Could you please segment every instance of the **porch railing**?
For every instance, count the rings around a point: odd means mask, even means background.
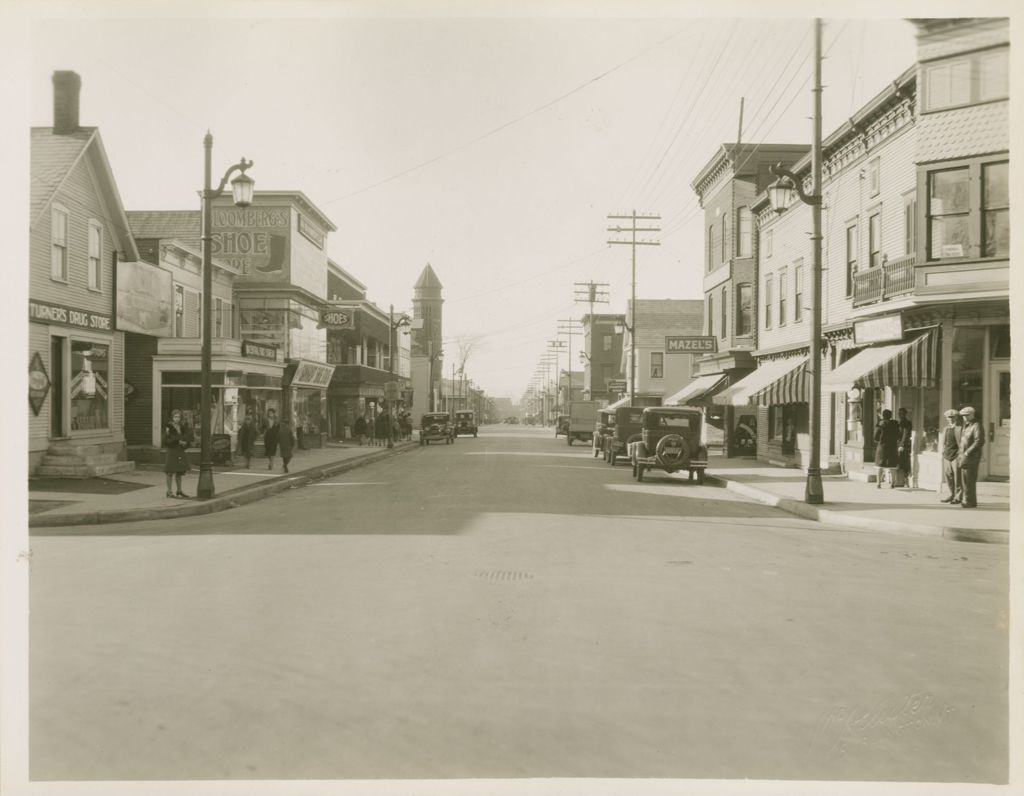
[[[891,260],[885,259],[881,266],[854,274],[854,292],[853,303],[855,307],[881,301],[913,291],[915,281],[914,277],[915,255],[909,254]]]

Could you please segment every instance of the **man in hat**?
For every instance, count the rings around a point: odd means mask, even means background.
[[[976,493],[976,486],[978,470],[985,440],[984,431],[975,416],[975,409],[969,406],[960,410],[963,426],[961,434],[959,462],[962,474],[963,492],[961,507],[966,508],[973,508],[977,506]]]
[[[949,490],[949,495],[940,501],[944,503],[961,504],[963,495],[962,475],[959,460],[962,431],[959,421],[959,413],[953,409],[949,409],[944,412],[948,424],[942,433],[942,442],[941,447],[942,457],[943,479]]]

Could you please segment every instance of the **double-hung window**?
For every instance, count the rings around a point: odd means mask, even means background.
[[[707,300],[707,332],[708,336],[712,336],[714,333],[714,296],[709,293]]]
[[[904,254],[910,255],[916,252],[916,194],[910,194],[904,198]]]
[[[746,336],[751,334],[752,328],[752,295],[751,286],[748,282],[737,285],[736,292],[735,312],[736,316],[736,336]]]
[[[1008,162],[986,164],[982,166],[982,256],[988,257],[1009,256],[1009,207]]]
[[[728,214],[723,214],[722,219],[721,250],[721,262],[724,263],[729,259],[729,242],[730,244],[729,231]]]
[[[769,273],[765,278],[764,303],[765,313],[765,317],[764,321],[765,329],[772,329],[772,311],[773,289],[773,276]]]
[[[881,261],[881,242],[880,213],[875,213],[869,217],[869,267],[874,268],[880,265]]]
[[[55,280],[67,282],[68,278],[68,214],[64,209],[53,207],[51,215],[51,277]]]
[[[794,295],[793,314],[794,322],[801,322],[802,318],[802,306],[804,281],[803,266],[803,262],[801,258],[794,263]]]
[[[752,218],[750,209],[745,206],[739,208],[737,212],[737,257],[750,257],[752,253]]]
[[[664,352],[651,352],[651,363],[650,375],[652,379],[660,379],[664,377]]]
[[[780,269],[779,273],[778,300],[778,323],[780,327],[786,325],[787,319],[787,301],[788,279],[788,269],[784,267]]]
[[[1008,174],[1008,164],[1005,160],[975,161],[925,172],[923,184],[926,190],[927,204],[925,213],[927,241],[925,249],[929,261],[953,260],[967,258],[1007,257],[1009,253],[1010,216]]]
[[[930,173],[928,181],[928,211],[929,259],[933,260],[970,257],[971,237],[969,185],[970,181],[969,168],[965,166]]]
[[[853,294],[853,278],[857,270],[858,252],[858,229],[856,224],[847,227],[846,234],[846,295],[849,296]]]
[[[728,335],[727,319],[728,309],[728,288],[724,285],[721,290],[721,312],[720,337],[724,340]]]
[[[101,290],[101,265],[102,251],[103,229],[97,222],[91,221],[89,225],[88,254],[88,287],[92,290]]]
[[[1008,98],[1009,48],[1004,46],[955,57],[942,61],[925,64],[923,69],[925,94],[923,111],[927,112]]]

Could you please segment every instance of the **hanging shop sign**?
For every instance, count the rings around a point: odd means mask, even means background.
[[[904,332],[902,314],[892,315],[854,321],[854,341],[857,346],[881,342],[902,340]]]
[[[290,260],[288,248],[291,211],[287,206],[275,207],[213,207],[212,212],[211,254],[239,271],[242,277],[249,281],[287,281],[290,273]]]
[[[717,339],[713,336],[666,336],[665,341],[665,352],[670,353],[717,353]]]
[[[300,386],[320,388],[324,388],[329,385],[335,368],[334,366],[304,360],[300,360],[291,381],[291,386]]]
[[[317,328],[336,329],[355,329],[355,324],[356,308],[330,308],[321,310],[320,315],[320,322]]]
[[[99,313],[63,305],[46,302],[39,302],[29,299],[29,317],[30,321],[63,325],[86,330],[111,332],[113,328],[113,319],[111,315]]]
[[[157,336],[170,337],[174,335],[173,314],[176,308],[172,274],[168,271],[144,262],[122,261],[117,262],[117,299],[116,303],[117,327],[120,330]]]
[[[246,340],[242,340],[241,352],[243,357],[263,359],[277,361],[277,346],[269,344],[257,343]]]
[[[610,379],[607,383],[608,392],[612,392],[621,393],[626,391],[626,380]]]
[[[51,385],[45,366],[39,352],[35,352],[31,360],[29,368],[29,402],[34,414],[38,417]]]

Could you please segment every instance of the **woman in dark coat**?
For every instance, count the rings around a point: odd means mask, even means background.
[[[288,465],[292,458],[294,448],[296,444],[296,439],[290,425],[290,421],[284,419],[279,427],[279,431],[277,439],[277,443],[283,462],[283,472],[288,473],[289,471]]]
[[[239,451],[246,461],[246,469],[250,468],[257,435],[257,431],[253,416],[251,414],[247,414],[244,419],[243,424],[238,432],[238,447]]]
[[[376,440],[376,444],[381,445],[386,444],[388,429],[388,414],[381,412],[383,413],[378,414],[374,422],[375,426],[375,431],[374,435]]]
[[[264,433],[264,440],[265,452],[268,458],[268,470],[273,470],[273,459],[277,452],[280,429],[275,411],[272,409],[267,412],[267,427]]]
[[[913,428],[912,423],[908,416],[908,410],[901,407],[898,411],[898,418],[897,423],[900,429],[900,438],[898,446],[898,466],[903,478],[903,486],[910,488],[911,482],[912,461],[911,457],[913,437]]]
[[[894,488],[893,472],[898,466],[898,450],[902,432],[898,422],[893,419],[891,410],[887,409],[882,411],[882,419],[876,427],[874,439],[876,444],[875,453],[875,463],[878,468],[878,473],[876,485],[880,489],[883,476],[883,469],[888,469],[890,473],[890,487]]]
[[[181,410],[172,410],[170,421],[163,428],[162,447],[166,450],[164,469],[166,476],[166,497],[187,497],[182,488],[182,475],[189,470],[189,465],[186,451],[193,441],[193,436],[191,428],[183,422]],[[172,475],[176,483],[176,494],[171,491]]]
[[[354,433],[359,442],[360,447],[364,444],[367,430],[367,426],[366,419],[361,415],[359,415],[354,422]]]

